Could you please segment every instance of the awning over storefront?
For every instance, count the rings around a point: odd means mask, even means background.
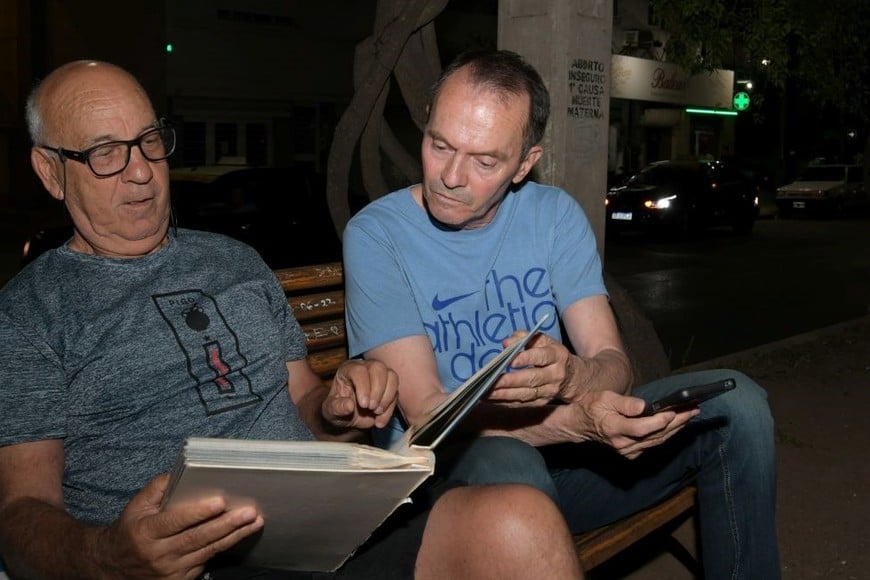
[[[667,103],[685,106],[699,106],[723,109],[731,109],[734,83],[734,71],[717,69],[710,73],[703,73],[691,76],[683,69],[673,64],[621,55],[612,55],[611,67],[612,71],[611,98],[626,99]]]

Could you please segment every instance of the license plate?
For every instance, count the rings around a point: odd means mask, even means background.
[[[613,212],[612,219],[617,220],[629,221],[632,220],[632,212]]]
[[[803,201],[793,201],[792,203],[792,207],[796,209],[804,209],[805,207],[805,202]]]

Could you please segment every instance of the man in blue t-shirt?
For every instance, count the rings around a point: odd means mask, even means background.
[[[221,494],[160,510],[170,467],[184,438],[190,435],[264,439],[360,439],[373,426],[385,426],[396,404],[397,375],[378,361],[349,361],[338,370],[331,387],[326,389],[307,364],[304,336],[275,277],[252,248],[220,235],[170,228],[168,158],[175,146],[175,130],[158,120],[143,88],[128,72],[104,62],[76,61],[51,72],[32,92],[27,104],[32,164],[48,193],[65,204],[75,229],[66,245],[41,256],[0,290],[0,555],[13,577],[138,578],[234,578],[480,578],[581,577],[570,533],[551,499],[529,486],[507,485],[487,489],[424,484],[418,507],[394,513],[338,572],[313,574],[251,569],[212,558],[270,525],[255,506],[229,508]],[[305,510],[305,496],[286,499]]]
[[[474,484],[518,482],[533,484],[554,497],[575,533],[606,524],[653,504],[695,479],[698,483],[705,578],[778,578],[779,569],[774,517],[775,495],[774,430],[764,390],[736,370],[678,375],[632,389],[632,370],[611,311],[592,230],[580,206],[564,191],[525,180],[539,158],[549,110],[549,95],[538,73],[515,54],[504,51],[466,52],[446,69],[434,89],[422,142],[423,182],[374,200],[348,223],[344,236],[348,336],[352,355],[382,361],[399,373],[399,406],[406,421],[413,424],[492,357],[515,332],[526,330],[546,315],[545,332],[515,359],[512,370],[499,379],[490,395],[464,422],[466,437],[439,451],[439,463],[453,478]],[[646,401],[693,384],[708,383],[733,376],[738,387],[697,407],[642,416]],[[395,416],[388,429],[379,431],[379,442],[385,445],[400,435],[404,426]],[[483,448],[490,450],[486,462],[469,457]],[[560,322],[572,348],[562,344]]]

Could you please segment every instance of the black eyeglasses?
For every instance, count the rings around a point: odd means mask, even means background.
[[[96,176],[107,177],[120,173],[129,165],[132,147],[138,147],[146,159],[153,162],[161,161],[169,157],[175,149],[176,139],[174,128],[168,125],[161,125],[142,134],[135,139],[124,141],[110,141],[99,144],[82,151],[77,151],[40,145],[40,148],[55,152],[63,162],[69,159],[88,165],[90,169]]]

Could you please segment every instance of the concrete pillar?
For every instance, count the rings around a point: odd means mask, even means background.
[[[608,144],[613,0],[500,0],[498,18],[498,47],[519,53],[540,72],[551,94],[551,110],[550,125],[543,142],[545,153],[534,174],[535,180],[564,188],[580,202],[592,225],[598,241],[599,251],[603,256]]]

